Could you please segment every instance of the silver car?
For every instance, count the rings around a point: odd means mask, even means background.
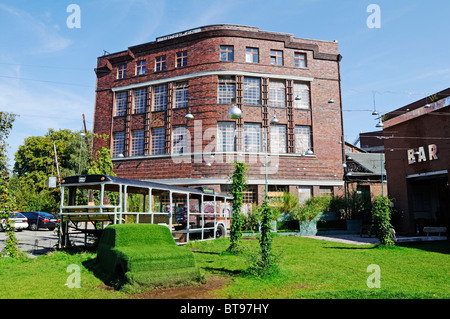
[[[22,230],[27,228],[28,226],[28,220],[26,216],[19,212],[12,212],[14,213],[10,213],[9,219],[12,221],[15,228],[15,230]],[[1,220],[0,221],[0,231],[4,231],[5,224],[5,220],[3,219]]]

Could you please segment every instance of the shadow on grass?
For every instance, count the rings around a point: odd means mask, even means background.
[[[226,274],[232,276],[237,276],[241,274],[243,272],[240,270],[232,270],[222,267],[218,268],[210,267],[201,267],[203,270],[214,273]]]
[[[330,249],[347,250],[364,250],[375,249],[379,246],[360,247],[359,246],[357,247],[322,247],[325,249]]]
[[[418,249],[433,252],[445,254],[450,254],[450,240],[447,240],[443,241],[438,241],[420,242],[402,243],[396,244],[401,247]]]

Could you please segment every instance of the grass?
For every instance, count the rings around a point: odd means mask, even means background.
[[[230,279],[225,286],[213,292],[210,298],[257,299],[263,298],[278,299],[301,298],[351,299],[378,298],[389,299],[450,298],[450,250],[448,241],[407,245],[399,247],[385,248],[374,245],[359,246],[299,237],[283,236],[275,236],[273,240],[273,250],[279,257],[279,272],[267,278],[257,278],[244,274],[249,265],[249,254],[258,252],[258,241],[253,238],[242,240],[240,253],[236,255],[224,253],[229,244],[229,239],[191,243],[187,245],[194,253],[197,265],[204,275],[215,275]],[[90,271],[95,261],[96,254],[87,252],[72,254],[61,251],[52,254],[22,261],[5,258],[0,258],[0,298],[40,298],[83,299],[133,298],[133,295],[110,289]],[[81,288],[69,288],[65,285],[69,274],[66,269],[71,263],[81,266]],[[381,288],[368,288],[366,282],[370,274],[366,268],[372,264],[378,264],[381,272]]]

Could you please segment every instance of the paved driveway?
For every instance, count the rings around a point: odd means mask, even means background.
[[[44,254],[57,248],[58,240],[58,235],[55,229],[53,232],[46,229],[40,229],[36,231],[27,230],[17,231],[16,233],[16,237],[19,242],[19,248],[23,251],[27,252],[31,257],[39,255]],[[71,241],[75,241],[77,245],[84,243],[84,235],[71,235]],[[6,233],[4,232],[0,232],[0,252],[5,247]]]

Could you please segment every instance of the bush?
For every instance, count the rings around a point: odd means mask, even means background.
[[[317,218],[319,214],[325,211],[329,207],[331,200],[331,196],[318,196],[314,197],[309,197],[303,204],[299,205],[298,209],[294,210],[291,214],[292,214],[292,218],[301,222],[311,221]]]
[[[378,196],[374,202],[372,210],[372,224],[375,231],[377,237],[382,245],[390,246],[395,244],[391,238],[394,233],[394,229],[390,222],[391,218],[391,201],[386,197]]]

